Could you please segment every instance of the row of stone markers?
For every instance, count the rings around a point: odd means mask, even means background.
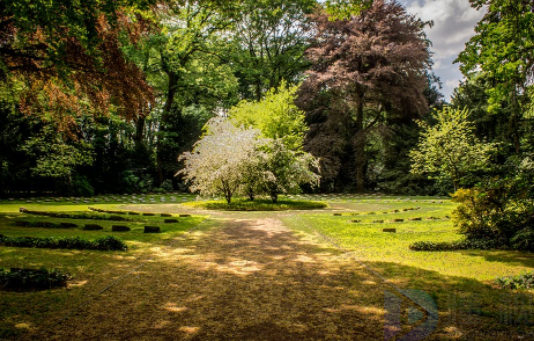
[[[115,195],[110,196],[86,197],[58,197],[52,198],[48,197],[12,198],[4,199],[0,199],[0,202],[14,202],[37,203],[69,203],[80,204],[103,203],[125,203],[123,204],[134,203],[146,204],[155,203],[172,203],[185,202],[194,200],[194,196],[159,196]]]

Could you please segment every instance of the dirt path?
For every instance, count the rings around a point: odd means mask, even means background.
[[[355,262],[345,259],[340,252],[303,239],[287,229],[277,219],[229,220],[214,220],[215,226],[206,232],[197,232],[167,248],[154,248],[152,261],[136,273],[126,278],[57,327],[39,337],[48,340],[306,340],[383,340],[384,289],[387,289]]]

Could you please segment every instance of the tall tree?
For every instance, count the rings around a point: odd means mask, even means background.
[[[183,111],[190,105],[203,105],[208,108],[225,107],[224,101],[233,95],[236,83],[229,66],[224,64],[218,54],[225,44],[223,34],[229,30],[233,24],[233,19],[226,13],[230,9],[205,1],[187,1],[184,3],[170,8],[161,16],[162,28],[160,33],[152,35],[144,44],[141,54],[135,57],[146,72],[149,81],[157,91],[158,105],[151,116],[158,118],[159,126],[156,147],[158,180],[159,184],[174,174],[177,166],[176,156],[184,151],[183,146],[177,144],[178,133],[184,133],[180,126],[185,126]],[[193,136],[191,144],[199,137]]]
[[[1,0],[0,8],[0,80],[19,90],[20,109],[27,114],[44,113],[54,116],[63,126],[74,123],[73,115],[91,112],[106,113],[112,105],[125,117],[130,118],[145,111],[152,99],[152,94],[142,72],[134,64],[125,58],[122,47],[136,40],[150,29],[151,24],[147,17],[152,10],[153,1],[136,0],[102,1],[44,0],[7,1]]]
[[[457,58],[462,72],[469,79],[476,79],[479,84],[483,81],[483,86],[488,97],[488,112],[492,114],[503,114],[508,117],[508,128],[507,139],[511,144],[516,153],[521,152],[522,136],[532,130],[530,125],[527,129],[524,125],[525,115],[532,98],[530,93],[534,76],[534,15],[534,3],[530,0],[470,0],[472,6],[478,9],[487,9],[487,13],[475,28],[476,33],[468,42],[465,49]],[[525,143],[529,146],[532,141]]]
[[[427,24],[407,13],[404,7],[395,1],[377,0],[367,9],[362,10],[360,14],[344,20],[332,20],[324,11],[313,16],[316,26],[315,45],[306,52],[313,65],[304,84],[301,101],[312,101],[316,94],[328,92],[330,99],[329,103],[334,103],[335,111],[348,113],[348,119],[344,120],[352,134],[356,168],[356,185],[359,192],[364,190],[366,160],[365,155],[365,148],[370,131],[400,117],[418,117],[429,109],[424,93],[427,86],[427,75],[431,66],[429,43],[423,30]]]
[[[309,45],[309,35],[306,27],[307,17],[317,5],[315,0],[250,0],[242,2],[241,10],[242,14],[237,21],[234,36],[235,49],[232,58],[240,84],[240,93],[243,98],[260,101],[264,93],[273,88],[277,88],[283,80],[294,86],[299,82],[303,73],[308,68],[308,63],[304,57],[304,51]]]

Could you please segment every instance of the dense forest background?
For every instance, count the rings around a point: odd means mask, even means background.
[[[32,195],[46,193],[81,196],[109,193],[138,193],[187,190],[187,184],[176,173],[183,167],[177,156],[191,148],[202,135],[202,128],[211,117],[224,114],[243,100],[260,101],[271,88],[300,86],[295,103],[306,115],[305,150],[321,160],[321,187],[309,191],[336,192],[374,191],[409,194],[447,194],[455,191],[450,178],[411,172],[410,152],[418,143],[422,127],[416,120],[436,124],[435,112],[447,105],[468,110],[478,139],[499,146],[491,158],[492,167],[474,170],[461,179],[464,188],[490,177],[505,173],[533,151],[532,89],[534,53],[533,7],[531,1],[475,0],[470,2],[488,12],[457,60],[466,79],[455,91],[450,104],[444,102],[439,81],[432,72],[431,46],[423,31],[427,24],[407,14],[398,2],[378,0],[373,2],[296,0],[182,1],[127,0],[111,1],[10,1],[0,0],[0,195]]]

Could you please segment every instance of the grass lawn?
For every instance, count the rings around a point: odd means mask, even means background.
[[[456,232],[451,221],[447,219],[455,205],[446,200],[441,203],[435,200],[392,200],[386,203],[382,200],[368,199],[344,205],[337,215],[330,213],[303,214],[286,217],[282,220],[295,230],[304,233],[319,233],[333,241],[342,248],[352,253],[354,257],[373,269],[399,288],[423,290],[434,298],[440,311],[447,317],[451,317],[456,309],[464,309],[469,305],[476,305],[482,315],[488,315],[497,320],[512,309],[510,317],[523,307],[516,304],[512,307],[504,301],[516,302],[532,302],[532,290],[512,293],[497,288],[494,282],[495,278],[507,275],[515,275],[527,270],[534,271],[534,254],[514,251],[494,251],[470,250],[431,252],[411,251],[408,246],[417,241],[430,241],[441,242],[458,240],[463,237]],[[383,228],[396,228],[396,233],[384,233]],[[457,301],[453,305],[453,300],[460,300],[460,308]],[[414,210],[402,211],[408,208],[418,208]],[[534,316],[528,316],[533,323]],[[414,218],[421,218],[421,220],[409,220]],[[525,327],[523,323],[516,328]],[[394,219],[403,219],[402,223]],[[356,223],[351,220],[361,221]]]
[[[408,246],[417,241],[453,241],[462,238],[455,230],[449,217],[455,205],[444,198],[383,196],[319,195],[306,195],[281,198],[281,205],[291,205],[295,211],[261,212],[249,212],[244,201],[244,212],[214,212],[209,224],[201,224],[207,216],[175,217],[179,223],[163,224],[164,217],[138,216],[124,215],[132,221],[114,221],[87,219],[62,219],[18,213],[20,205],[34,211],[88,212],[88,207],[112,210],[177,213],[211,204],[212,199],[200,199],[191,195],[169,195],[116,200],[112,197],[106,202],[86,199],[87,203],[74,203],[70,201],[31,203],[17,200],[0,203],[0,234],[10,237],[81,237],[91,239],[112,235],[125,240],[129,250],[108,252],[0,247],[0,267],[59,269],[76,277],[68,289],[26,293],[14,292],[0,292],[0,339],[15,339],[28,330],[50,330],[60,317],[97,295],[102,289],[143,264],[163,265],[156,260],[173,259],[173,253],[166,246],[192,228],[200,224],[197,240],[202,240],[203,232],[223,226],[225,221],[235,219],[242,222],[258,219],[265,222],[278,219],[306,240],[314,239],[321,248],[335,245],[352,253],[345,258],[357,269],[357,278],[366,278],[365,285],[379,285],[381,279],[357,265],[359,260],[397,288],[423,290],[434,299],[438,307],[440,324],[435,339],[449,339],[458,332],[458,339],[496,340],[516,338],[519,332],[534,333],[533,328],[522,319],[526,311],[530,322],[534,322],[532,291],[504,291],[493,284],[496,277],[519,274],[526,270],[534,270],[534,254],[511,251],[487,251],[473,250],[430,252],[412,251]],[[14,226],[17,220],[47,222],[66,222],[78,224],[78,228],[65,229],[22,227]],[[323,211],[302,211],[302,204],[311,202],[328,205]],[[143,234],[144,225],[156,225],[162,228],[162,234]],[[464,335],[465,331],[487,330],[500,337]],[[111,232],[111,225],[128,225],[133,231],[123,233]],[[97,224],[103,226],[103,231],[82,231],[83,224]],[[368,294],[359,291],[351,293],[366,303]],[[218,259],[211,249],[207,248],[209,260]],[[273,250],[266,237],[267,250],[261,251],[268,255]],[[395,228],[397,233],[384,233],[383,228]],[[471,324],[472,328],[456,328],[463,323]],[[197,261],[197,256],[191,256],[191,262]],[[376,318],[384,318],[381,312]],[[241,251],[237,249],[228,254]]]
[[[140,265],[150,260],[153,255],[159,252],[174,239],[206,220],[203,216],[179,217],[177,223],[164,224],[164,217],[125,216],[133,221],[111,221],[87,219],[61,219],[17,213],[18,208],[21,204],[11,203],[0,205],[0,234],[11,237],[78,237],[93,239],[111,235],[124,240],[129,247],[129,251],[99,251],[0,247],[0,267],[9,268],[40,268],[57,269],[76,277],[67,290],[63,289],[28,293],[14,292],[0,292],[0,339],[15,338],[23,332],[43,326],[52,316],[57,319],[111,283]],[[59,203],[23,204],[28,209],[42,211],[58,211],[87,212],[87,205],[103,209],[121,209],[114,204],[99,204],[83,205]],[[15,227],[16,220],[60,223],[65,222],[79,224],[78,228],[61,229],[51,228]],[[144,234],[143,230],[145,225],[161,226],[162,234]],[[131,228],[131,232],[111,232],[111,225],[125,225]],[[103,227],[103,231],[86,231],[82,230],[84,224],[97,224]],[[158,212],[157,205],[153,205],[153,212]]]

